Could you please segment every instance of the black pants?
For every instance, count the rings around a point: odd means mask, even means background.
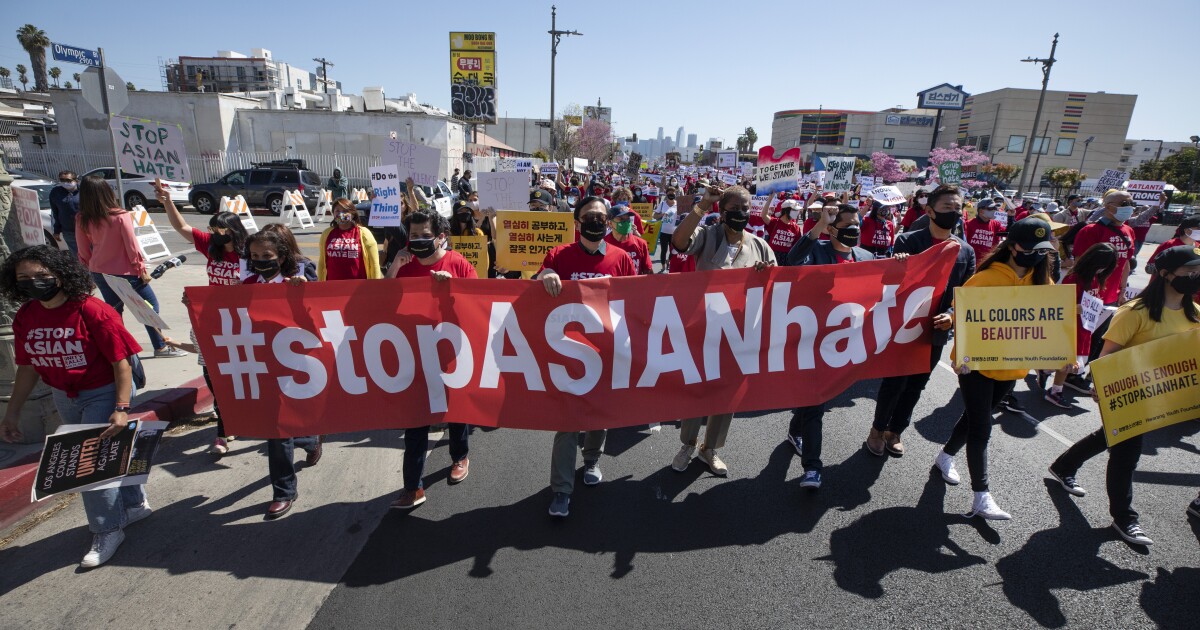
[[[1104,335],[1107,331],[1112,319],[1110,316],[1093,332],[1092,337],[1091,346],[1089,349],[1089,363],[1099,358],[1099,356],[1104,344]],[[1119,301],[1112,304],[1107,304],[1104,306],[1117,306]]]
[[[1141,456],[1143,436],[1139,435],[1128,439],[1108,448],[1102,427],[1078,441],[1056,459],[1052,467],[1057,474],[1074,477],[1083,463],[1107,449],[1109,454],[1106,476],[1106,486],[1109,502],[1110,513],[1115,522],[1122,527],[1138,520],[1138,514],[1132,506],[1133,475]]]
[[[821,471],[823,466],[821,459],[823,418],[828,403],[823,403],[815,406],[799,407],[793,410],[793,417],[789,426],[789,435],[802,437],[802,466],[805,471]]]
[[[658,240],[659,248],[660,264],[663,270],[666,270],[668,266],[668,260],[671,254],[671,246],[670,242],[673,234],[669,234],[660,232]]]
[[[899,435],[910,425],[913,412],[943,352],[944,345],[932,345],[929,371],[924,373],[904,376],[889,377],[882,380],[879,387],[873,426],[877,431],[890,431]]]
[[[1015,385],[1015,381],[998,381],[974,371],[959,376],[960,390],[964,401],[965,411],[955,425],[951,435],[942,451],[954,457],[965,444],[967,448],[967,461],[973,492],[984,492],[989,490],[988,477],[987,448],[992,428],[993,410],[1004,396],[1010,393]]]
[[[202,366],[202,374],[207,386],[212,394],[213,398],[213,412],[216,417],[217,427],[217,436],[222,439],[226,437],[221,416],[219,410],[216,398],[215,390],[212,383],[209,372],[206,366]]]

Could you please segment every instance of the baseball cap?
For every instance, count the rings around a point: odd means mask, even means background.
[[[452,209],[452,214],[458,213],[461,210],[466,210],[471,212],[472,208],[468,202],[464,200],[458,200],[453,203]]]
[[[1155,269],[1162,271],[1172,272],[1182,267],[1189,267],[1200,266],[1200,247],[1193,245],[1180,245],[1163,250],[1153,261]]]
[[[552,207],[555,203],[553,196],[547,190],[535,190],[530,193],[529,203],[540,202]]]
[[[1081,199],[1081,196],[1077,194],[1072,194],[1067,197],[1067,202],[1069,203],[1074,200],[1079,199]]]
[[[791,199],[786,199],[781,205],[781,209],[792,209],[796,208],[799,204],[798,204],[797,200]]]
[[[625,216],[636,215],[637,213],[633,211],[629,205],[624,202],[615,203],[609,211],[609,220],[615,220]]]
[[[1051,250],[1056,249],[1050,240],[1052,234],[1050,225],[1041,219],[1027,217],[1010,225],[1008,232],[1008,239],[1019,245],[1024,249],[1029,251],[1038,250]]]
[[[979,210],[991,209],[997,204],[990,199],[981,199],[976,205],[976,209]]]

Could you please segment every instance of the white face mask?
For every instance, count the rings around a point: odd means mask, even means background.
[[[1200,230],[1191,230],[1186,233],[1188,237],[1192,239],[1193,241],[1200,242]]]
[[[921,197],[917,200],[919,204],[923,206],[927,204],[928,202],[928,197]]]
[[[77,183],[73,181],[71,182],[60,182],[59,185],[68,191],[74,191],[77,187]]]
[[[791,219],[793,219],[794,220],[798,218],[800,214],[799,210],[794,209],[789,212]]]
[[[476,199],[476,201],[469,201],[468,204],[475,210],[479,210],[480,208],[479,203]]]

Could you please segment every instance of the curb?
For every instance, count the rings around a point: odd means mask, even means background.
[[[214,397],[201,376],[163,392],[153,398],[139,402],[129,415],[131,420],[148,421],[165,421],[172,425],[212,409]],[[11,466],[0,471],[0,534],[4,532],[34,512],[55,505],[55,501],[31,502],[29,495],[41,453],[34,453]]]

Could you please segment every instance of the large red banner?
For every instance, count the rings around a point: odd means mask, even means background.
[[[928,369],[932,310],[942,296],[958,247],[953,241],[914,257],[842,265],[718,271],[564,282],[561,296],[550,298],[539,281],[455,279],[439,282],[426,278],[188,288],[191,316],[226,427],[233,435],[267,438],[419,426],[442,422],[543,430],[579,430],[620,427],[720,413],[785,408],[828,401],[857,380],[917,373]]]

